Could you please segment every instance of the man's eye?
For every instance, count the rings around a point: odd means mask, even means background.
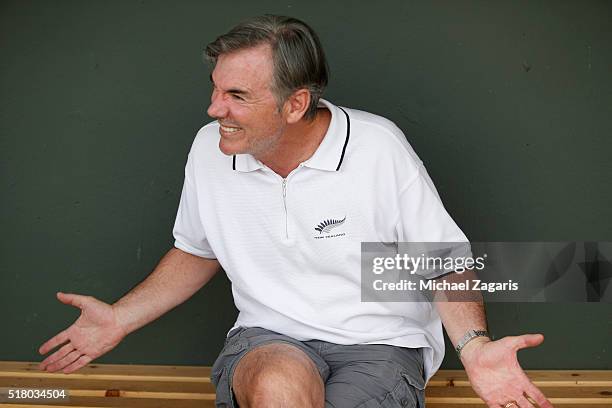
[[[232,97],[235,99],[242,101],[244,101],[244,98],[237,94],[232,94]]]

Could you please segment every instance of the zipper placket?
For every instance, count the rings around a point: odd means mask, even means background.
[[[287,241],[289,239],[288,234],[288,215],[286,199],[286,189],[287,179],[283,177],[282,186],[282,190],[283,200],[285,215],[285,229],[286,237]]]
[[[302,164],[300,163],[297,168],[293,170],[284,178],[278,174],[278,177],[282,179],[282,192],[283,204],[285,215],[285,238],[288,242],[289,240],[288,226],[289,220],[289,216],[287,206],[287,185],[289,180],[298,169],[302,167]]]

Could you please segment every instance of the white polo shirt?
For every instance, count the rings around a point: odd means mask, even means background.
[[[219,149],[219,126],[216,121],[206,125],[198,132],[188,157],[184,184],[174,229],[175,247],[204,258],[217,258],[231,281],[235,304],[240,313],[234,326],[261,327],[301,340],[316,339],[341,344],[387,344],[406,347],[423,347],[426,382],[441,365],[445,350],[441,321],[434,307],[428,302],[361,302],[361,275],[360,256],[361,242],[465,242],[466,237],[445,210],[435,188],[422,164],[400,129],[387,119],[358,110],[337,107],[322,99],[320,105],[330,109],[332,116],[330,126],[320,145],[311,158],[303,162],[284,179],[249,154],[226,156]]]

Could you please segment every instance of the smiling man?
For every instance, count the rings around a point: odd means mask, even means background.
[[[519,367],[516,351],[542,343],[542,335],[525,335],[492,341],[487,335],[483,304],[463,302],[361,302],[360,243],[367,241],[390,242],[464,242],[468,240],[446,212],[426,171],[399,128],[380,116],[337,106],[321,98],[328,79],[326,59],[316,34],[303,22],[288,17],[264,16],[245,21],[208,45],[205,53],[214,66],[211,76],[213,91],[208,114],[216,120],[199,130],[188,157],[182,194],[174,229],[175,245],[146,280],[112,306],[86,296],[58,293],[60,301],[79,307],[83,314],[74,324],[44,344],[39,351],[44,354],[59,345],[63,346],[40,364],[43,370],[72,372],[116,346],[127,335],[184,301],[207,283],[222,265],[230,280],[235,303],[240,313],[210,374],[216,387],[218,407],[424,407],[424,386],[439,367],[444,355],[443,325],[459,353],[475,391],[492,407],[532,407],[531,398],[542,407],[552,407]]]

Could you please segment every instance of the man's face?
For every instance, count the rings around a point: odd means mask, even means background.
[[[220,150],[227,155],[249,153],[258,158],[270,152],[277,144],[284,130],[286,123],[282,115],[278,110],[277,102],[271,90],[273,69],[272,62],[272,53],[268,44],[220,55],[211,76],[213,83],[213,92],[211,98],[211,104],[207,112],[212,117],[219,121],[221,138],[219,144]]]

